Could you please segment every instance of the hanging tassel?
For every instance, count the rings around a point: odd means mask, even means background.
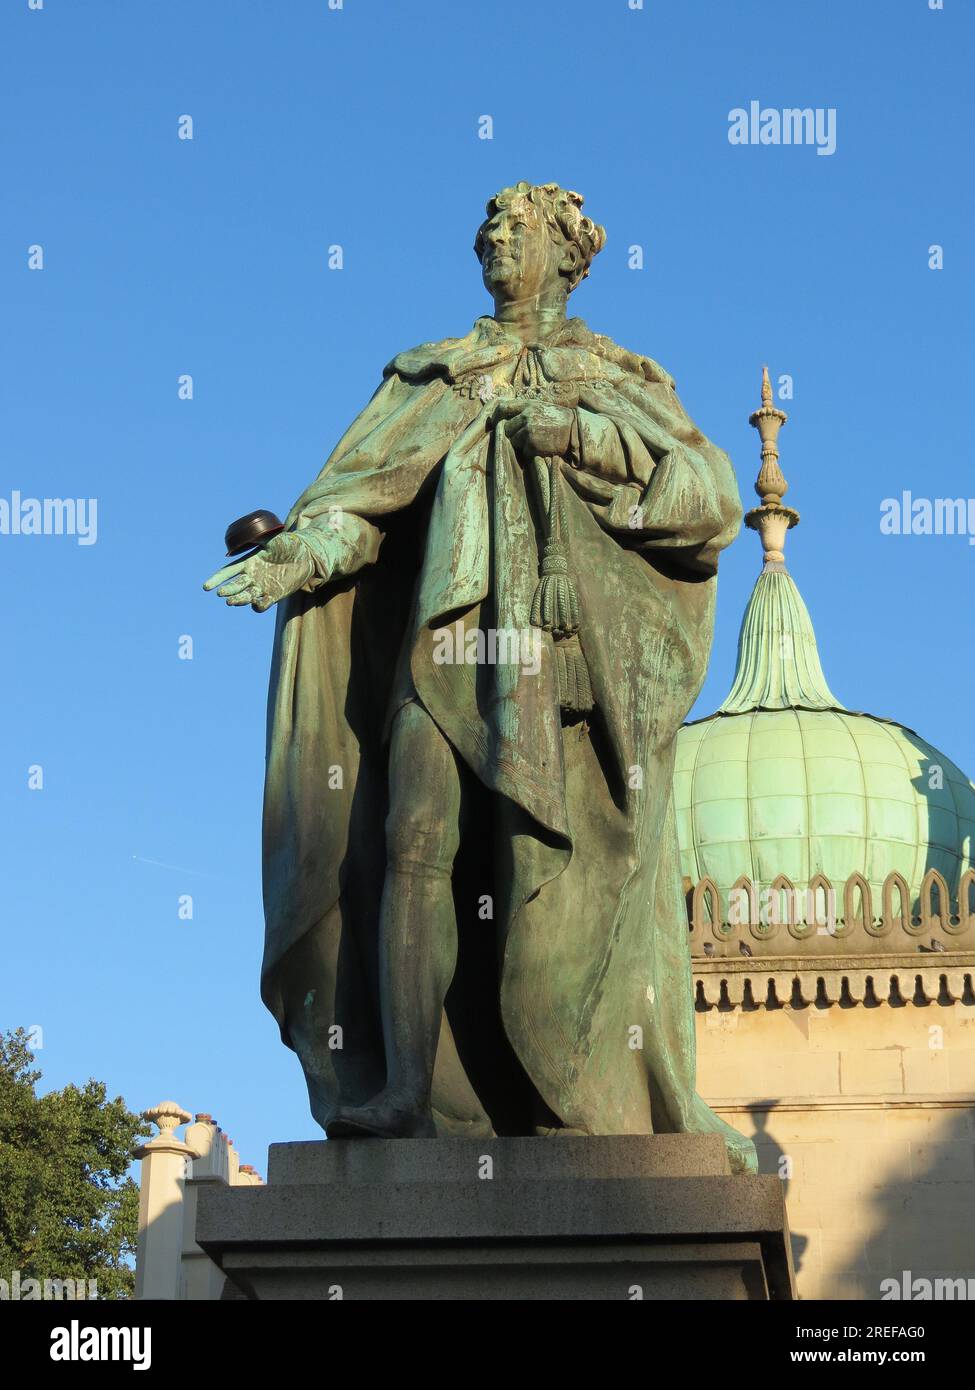
[[[572,713],[588,713],[595,706],[588,667],[577,634],[557,641],[554,643],[561,706]]]
[[[531,624],[551,632],[555,637],[568,636],[578,631],[579,615],[578,596],[574,582],[568,573],[568,560],[565,548],[561,542],[550,540],[545,544],[541,566],[541,575],[534,594],[531,612]]]
[[[577,589],[569,571],[568,550],[560,535],[562,508],[559,487],[561,460],[557,457],[548,458],[548,493],[547,538],[543,549],[539,579],[533,597],[530,620],[533,625],[551,633],[553,638],[560,706],[571,713],[588,713],[593,707],[593,697],[589,672],[578,636],[579,606]],[[538,459],[536,465],[541,479],[546,461]]]
[[[555,456],[547,461],[548,500],[547,517],[547,534],[540,567],[540,576],[533,598],[531,612],[531,624],[552,633],[556,637],[571,635],[577,631],[579,615],[577,591],[569,573],[567,548],[561,539],[560,530],[562,510],[559,492],[560,460]],[[546,461],[538,460],[540,479],[546,475],[542,472]]]

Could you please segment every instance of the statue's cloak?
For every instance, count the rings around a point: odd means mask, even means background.
[[[674,738],[702,685],[711,642],[718,554],[736,536],[742,512],[730,460],[695,429],[664,370],[570,319],[552,341],[529,349],[488,317],[467,335],[401,353],[386,370],[383,384],[288,517],[319,557],[320,579],[279,605],[269,699],[264,828],[265,949],[262,996],[304,1064],[315,1115],[324,1125],[334,1104],[363,1102],[382,1087],[385,1074],[377,969],[379,901],[384,877],[389,723],[398,703],[417,697],[473,775],[483,819],[454,866],[460,961],[447,1001],[434,1081],[433,1108],[440,1133],[531,1132],[532,1121],[594,1134],[717,1129],[748,1164],[750,1145],[713,1115],[695,1094],[694,1025],[686,909],[679,870],[672,786]],[[543,540],[528,467],[516,459],[497,402],[534,397],[578,407],[583,426],[578,467],[564,467],[564,524],[580,608],[580,637],[598,709],[588,721],[563,724],[550,636],[542,633],[542,671],[437,660],[437,632],[461,619],[465,628],[527,630]]]

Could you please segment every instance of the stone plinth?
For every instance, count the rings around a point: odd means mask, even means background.
[[[782,1184],[777,1177],[731,1176],[720,1137],[662,1136],[402,1140],[356,1139],[274,1145],[270,1148],[267,1186],[241,1189],[209,1186],[200,1190],[196,1239],[243,1297],[255,1299],[788,1299],[795,1296]]]

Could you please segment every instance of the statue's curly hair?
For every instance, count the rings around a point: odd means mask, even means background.
[[[564,189],[556,183],[533,185],[525,180],[498,191],[486,204],[487,218],[478,230],[473,248],[479,260],[483,258],[484,232],[488,222],[496,213],[509,207],[517,198],[526,198],[535,206],[554,240],[576,245],[582,254],[579,265],[569,278],[569,292],[588,275],[592,259],[605,246],[606,230],[580,211],[584,200],[579,193]]]

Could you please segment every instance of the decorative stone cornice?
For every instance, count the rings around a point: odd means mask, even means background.
[[[891,1004],[896,1006],[964,1003],[975,1006],[975,952],[969,949],[922,958],[904,955],[825,957],[815,962],[799,956],[774,959],[700,960],[693,961],[696,1006],[699,1012],[714,1009],[768,1009]]]
[[[756,1099],[746,1097],[706,1099],[710,1107],[720,1114],[810,1112],[849,1112],[929,1109],[938,1111],[975,1109],[975,1094],[963,1092],[950,1093],[898,1093],[815,1097],[805,1096],[775,1096]]]

